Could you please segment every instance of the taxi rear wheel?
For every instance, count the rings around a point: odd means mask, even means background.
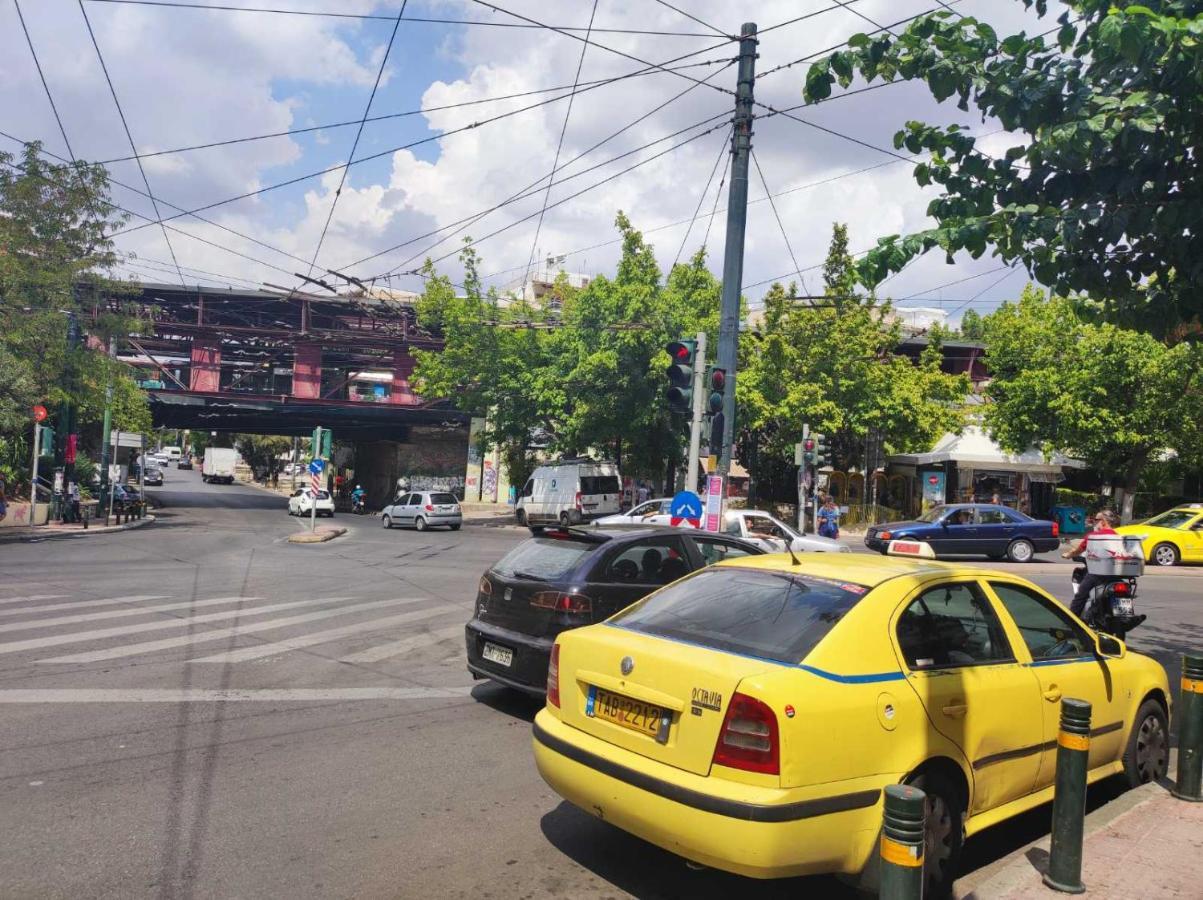
[[[1142,704],[1135,717],[1123,759],[1124,771],[1129,786],[1134,788],[1165,776],[1168,770],[1168,753],[1169,745],[1167,721],[1165,711],[1157,701],[1149,699]]]
[[[1164,542],[1155,546],[1150,557],[1153,563],[1162,567],[1171,567],[1178,564],[1179,558],[1179,553],[1176,547],[1172,543]]]
[[[934,898],[949,897],[958,871],[964,836],[964,817],[967,803],[961,790],[940,772],[929,771],[920,773],[910,780],[910,784],[924,791],[927,796],[927,811],[925,825],[924,867],[925,885],[924,896]]]

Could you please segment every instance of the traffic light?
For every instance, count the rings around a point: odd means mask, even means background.
[[[697,345],[695,340],[681,340],[668,343],[665,347],[672,361],[666,370],[669,385],[666,396],[669,409],[674,412],[689,413],[692,408],[692,383]]]
[[[39,455],[42,457],[53,457],[55,454],[55,443],[56,437],[54,427],[44,425],[40,427],[40,436]]]
[[[814,445],[814,462],[817,468],[831,463],[831,455],[830,446],[825,435],[816,432],[812,437]]]
[[[330,459],[332,448],[332,430],[318,426],[314,428],[311,438],[311,458],[316,459]]]
[[[815,439],[808,437],[802,442],[803,448],[803,460],[806,465],[811,465],[815,463],[816,457],[815,449],[816,445]]]
[[[725,369],[715,366],[709,369],[707,377],[708,392],[708,412],[712,415],[719,413],[722,409],[726,389],[727,373]]]

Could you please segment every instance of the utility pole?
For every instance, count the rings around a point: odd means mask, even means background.
[[[70,508],[69,501],[70,484],[73,480],[78,442],[76,431],[76,414],[73,397],[78,387],[78,361],[75,353],[80,342],[81,332],[77,316],[73,310],[68,315],[67,338],[68,374],[69,397],[60,404],[57,426],[57,445],[55,449],[55,463],[56,473],[61,473],[61,485],[55,496],[55,503],[51,512],[52,517],[64,518]]]
[[[696,336],[696,351],[693,370],[692,417],[689,446],[684,489],[698,494],[698,464],[704,408],[704,383],[706,367],[706,332],[699,332]]]
[[[730,469],[735,421],[735,392],[739,331],[739,316],[745,240],[749,165],[752,133],[757,32],[756,23],[744,23],[741,28],[735,114],[733,124],[731,173],[728,204],[717,363],[727,374],[722,412],[721,445],[719,453],[718,473],[726,479]]]
[[[33,433],[33,453],[31,465],[31,478],[30,497],[31,503],[30,526],[36,526],[37,514],[37,497],[38,475],[41,431],[42,427],[35,419]]]
[[[113,391],[111,374],[107,379],[102,434],[101,463],[101,485],[100,504],[108,507],[107,498],[112,489],[109,469],[111,457],[110,445],[112,416],[111,408]],[[116,356],[116,343],[114,338],[110,338],[108,348],[108,354],[111,359]],[[109,518],[106,514],[106,526]]]

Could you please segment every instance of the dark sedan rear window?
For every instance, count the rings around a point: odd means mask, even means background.
[[[612,619],[611,623],[636,631],[785,663],[799,663],[868,590],[864,586],[838,583],[802,576],[727,567],[708,569],[667,587]]]
[[[567,539],[545,538],[532,538],[509,552],[493,567],[493,571],[504,577],[529,577],[540,580],[555,580],[568,574],[587,556],[599,547],[598,543]]]

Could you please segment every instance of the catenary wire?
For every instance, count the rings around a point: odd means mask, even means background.
[[[806,290],[805,278],[802,274],[782,219],[780,215],[755,151],[753,150],[750,154],[764,189],[772,211],[777,223],[796,273],[800,279],[804,290]]]
[[[757,36],[761,36],[769,32],[798,23],[799,22],[835,11],[838,7],[826,7],[786,20],[759,30]],[[845,5],[851,5],[862,0],[846,0]]]
[[[703,253],[708,249],[709,237],[714,220],[717,214],[717,209],[722,193],[725,182],[730,172],[730,165],[733,157],[729,154],[728,157],[728,165],[724,167],[722,176],[715,194],[715,198],[711,213],[708,219],[702,245]]]
[[[688,12],[679,8],[664,0],[654,0],[658,4],[665,7],[721,36],[729,36],[726,32]]]
[[[721,134],[719,151],[705,186],[699,196],[697,205],[672,264],[669,269],[669,273],[676,267],[683,253],[694,224],[700,215],[700,211],[709,191],[719,167],[728,151],[728,142],[730,138],[730,132]]]

